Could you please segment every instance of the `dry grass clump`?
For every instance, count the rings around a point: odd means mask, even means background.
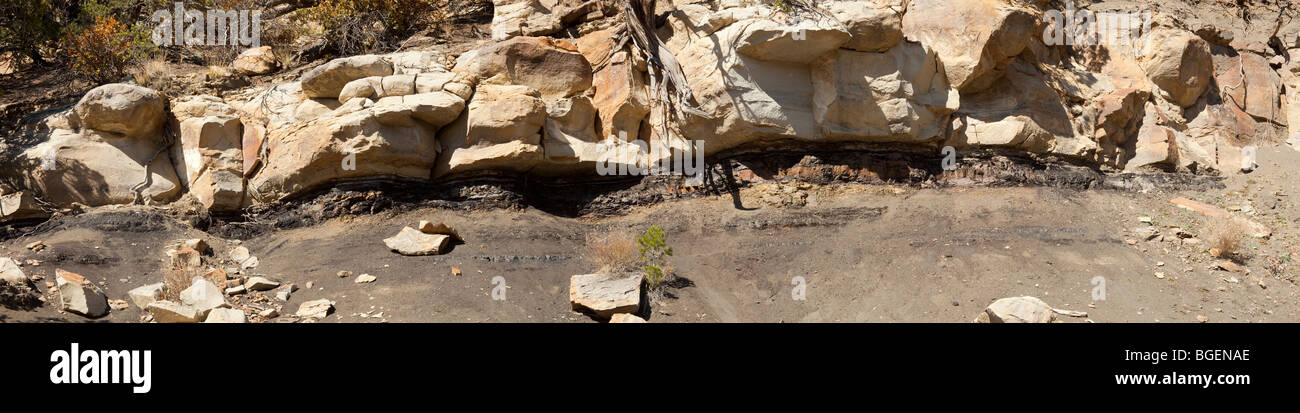
[[[1217,257],[1226,258],[1240,258],[1241,249],[1247,232],[1245,226],[1239,221],[1229,218],[1219,218],[1208,223],[1208,239],[1212,254]]]
[[[169,73],[171,70],[166,61],[159,58],[155,58],[146,60],[140,63],[133,65],[129,70],[130,75],[136,83],[138,85],[156,90],[166,90],[172,81],[172,77]]]
[[[185,269],[168,268],[164,270],[163,278],[165,299],[174,300],[179,300],[179,296],[180,292],[189,287],[193,276],[189,270]]]
[[[611,232],[602,234],[589,234],[586,239],[586,244],[584,256],[589,262],[599,267],[601,272],[623,272],[635,270],[638,262],[638,249],[636,240],[628,234],[620,232]]]

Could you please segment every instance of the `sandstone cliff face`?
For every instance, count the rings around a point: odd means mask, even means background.
[[[643,166],[652,155],[642,149],[656,145],[680,148],[687,139],[703,141],[706,156],[764,141],[853,142],[903,144],[934,150],[951,145],[959,151],[984,147],[1060,156],[1114,171],[1154,170],[1235,173],[1242,169],[1242,147],[1287,140],[1300,145],[1300,24],[1289,25],[1262,43],[1241,37],[1230,42],[1158,12],[1138,40],[1056,45],[1050,17],[1063,6],[1057,2],[1002,0],[832,0],[787,10],[763,0],[660,0],[649,46],[630,34],[621,1],[496,0],[491,40],[454,58],[430,50],[337,58],[302,74],[296,81],[250,89],[223,97],[191,96],[167,101],[148,89],[118,83],[94,89],[72,110],[48,119],[49,140],[23,153],[25,184],[53,205],[170,201],[187,192],[213,211],[233,211],[257,203],[283,200],[332,183],[365,179],[439,180],[482,171],[571,176],[593,175],[600,160]],[[611,136],[646,143],[611,158],[600,142]],[[673,79],[678,64],[684,85]]]

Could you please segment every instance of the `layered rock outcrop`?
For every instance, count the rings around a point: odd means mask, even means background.
[[[318,65],[289,82],[249,88],[222,96],[188,96],[167,100],[149,89],[125,84],[104,85],[90,92],[73,108],[45,120],[48,138],[13,163],[25,179],[23,193],[54,206],[170,201],[187,194],[210,210],[229,213],[254,204],[288,199],[334,183],[356,180],[438,181],[483,172],[560,176],[594,175],[607,162],[638,166],[677,155],[650,148],[684,148],[687,140],[702,141],[706,156],[767,141],[842,142],[901,145],[935,151],[947,145],[962,151],[979,148],[1052,155],[1112,171],[1182,171],[1235,173],[1243,168],[1244,147],[1288,140],[1300,145],[1300,26],[1286,26],[1269,40],[1211,30],[1191,31],[1189,24],[1159,13],[1107,41],[1060,43],[1054,2],[999,0],[876,0],[800,2],[659,0],[653,18],[630,20],[616,2],[593,0],[496,0],[491,40],[455,56],[420,50],[339,58]],[[271,73],[278,67],[269,50],[250,50],[233,63],[241,73]]]

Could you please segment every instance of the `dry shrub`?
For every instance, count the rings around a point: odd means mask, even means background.
[[[1208,239],[1210,247],[1219,251],[1219,256],[1229,258],[1239,257],[1244,238],[1246,233],[1246,229],[1240,221],[1230,218],[1219,218],[1209,223]]]
[[[105,18],[97,18],[94,24],[74,35],[67,37],[65,49],[70,59],[71,67],[87,79],[102,83],[114,82],[125,76],[130,65],[146,53],[141,43],[139,30],[122,23],[112,16]]]
[[[168,268],[164,270],[163,279],[165,290],[165,298],[172,300],[179,300],[179,293],[191,285],[193,275],[191,271],[187,269]]]
[[[344,54],[355,54],[368,51],[393,49],[400,40],[406,38],[420,28],[445,19],[449,0],[321,0],[316,6],[304,10],[306,19],[320,25],[325,31],[323,38],[337,51]]]
[[[584,256],[591,263],[600,267],[600,271],[617,273],[634,270],[638,262],[638,248],[636,240],[628,234],[619,232],[612,232],[603,234],[588,234]]]
[[[176,253],[171,253],[168,262],[164,267],[163,278],[165,294],[166,299],[178,300],[180,292],[191,286],[195,277],[206,276],[201,256]]]
[[[173,78],[170,74],[170,68],[165,60],[156,58],[147,60],[132,66],[129,71],[136,84],[156,90],[167,90],[172,82]]]

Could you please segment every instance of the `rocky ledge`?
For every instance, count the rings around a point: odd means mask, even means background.
[[[1270,34],[1232,36],[1215,27],[1193,27],[1186,17],[1157,12],[1141,41],[1082,46],[1053,44],[1047,37],[1056,2],[995,0],[880,0],[771,3],[751,0],[633,2],[549,0],[494,0],[493,39],[456,56],[425,50],[345,57],[320,64],[290,82],[249,87],[220,97],[207,95],[171,97],[131,84],[107,84],[91,90],[74,106],[43,119],[39,141],[0,168],[16,185],[0,185],[4,220],[32,219],[58,208],[135,203],[168,203],[189,196],[213,213],[230,213],[289,199],[350,181],[385,180],[438,184],[490,172],[548,179],[595,179],[599,163],[645,165],[673,154],[644,148],[684,148],[696,141],[711,167],[726,168],[719,159],[757,147],[785,145],[776,171],[844,178],[850,171],[805,164],[800,149],[817,159],[903,147],[920,154],[861,158],[859,168],[871,179],[917,181],[933,175],[947,181],[1004,176],[1035,184],[1035,174],[1001,166],[997,158],[981,157],[982,172],[941,167],[944,152],[966,158],[991,151],[1017,159],[1046,159],[1079,168],[1084,183],[1133,184],[1107,174],[1145,172],[1176,176],[1233,173],[1251,169],[1249,146],[1300,140],[1300,22],[1281,26]],[[243,53],[234,64],[240,72],[255,75],[276,71],[262,48]],[[607,137],[624,137],[616,142],[617,152],[600,144]]]

